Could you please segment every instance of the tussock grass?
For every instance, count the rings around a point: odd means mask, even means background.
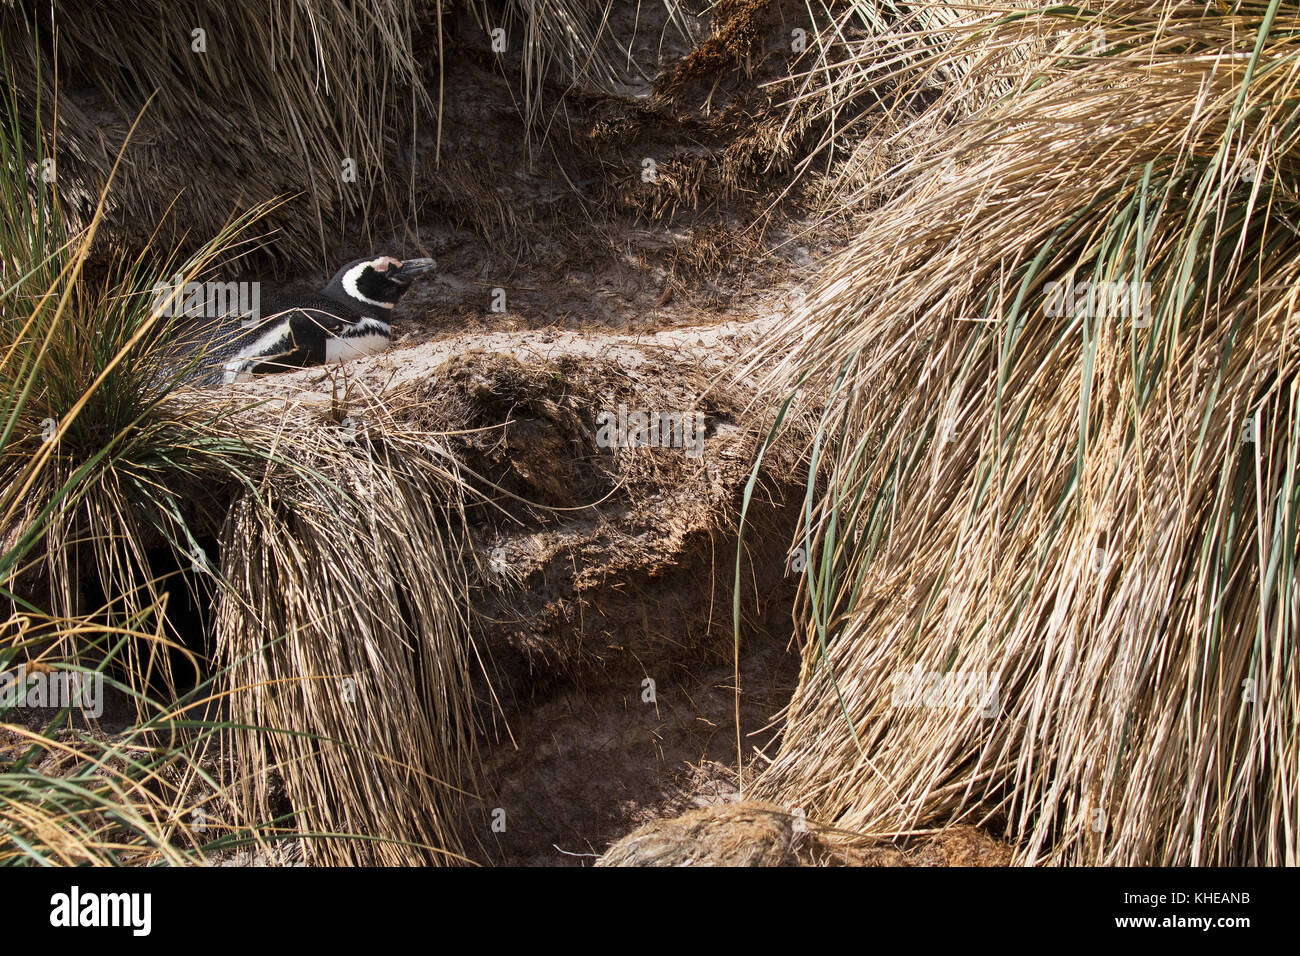
[[[176,699],[164,701],[142,694],[112,677],[109,669],[125,648],[152,641],[163,644],[163,607],[155,606],[131,628],[107,627],[89,616],[68,619],[34,615],[12,616],[0,631],[0,678],[6,693],[0,711],[0,865],[202,865],[223,850],[277,839],[275,820],[250,826],[231,804],[228,780],[216,763],[216,740],[226,724],[202,718],[216,694],[214,680],[206,680]],[[25,710],[28,678],[42,674],[77,675],[86,689],[90,718],[114,691],[129,701],[140,717],[126,730],[108,733],[83,716],[80,705],[56,706],[36,714]],[[100,666],[90,670],[60,658],[49,649],[70,638],[103,650]]]
[[[141,567],[115,579],[123,588],[105,608],[83,607],[70,573],[86,550],[101,558],[122,553],[123,537],[93,526],[88,545],[70,531],[83,518],[123,504],[117,513],[137,516],[150,495],[137,496],[128,506],[105,487],[126,484],[166,452],[153,418],[160,392],[148,367],[150,319],[133,313],[132,266],[114,295],[91,289],[80,279],[100,212],[84,234],[68,234],[58,205],[15,135],[17,109],[12,88],[5,102],[6,135],[0,137],[0,304],[3,352],[0,356],[0,532],[0,596],[8,611],[0,632],[0,675],[5,691],[0,710],[0,863],[96,864],[200,862],[208,839],[205,825],[191,826],[190,799],[194,786],[206,784],[219,791],[204,762],[213,727],[190,713],[205,685],[167,705],[146,695],[151,661],[169,661],[163,596]],[[110,736],[72,724],[73,707],[58,707],[45,724],[21,709],[28,701],[25,674],[45,671],[88,682],[99,679],[128,697],[139,721],[128,733]],[[250,833],[230,822],[225,835]],[[111,675],[126,672],[129,684]]]
[[[76,228],[84,228],[121,149],[129,121],[150,104],[143,131],[108,203],[106,231],[113,242],[136,252],[163,223],[178,243],[196,245],[219,232],[232,212],[293,196],[269,221],[281,233],[273,251],[288,260],[329,261],[346,218],[367,224],[402,215],[411,197],[409,188],[390,169],[391,152],[402,136],[410,144],[412,114],[427,116],[433,109],[417,50],[423,4],[408,1],[306,3],[248,0],[186,11],[164,1],[140,4],[56,4],[35,19],[20,5],[0,8],[0,33],[23,100],[29,137],[37,127],[54,132],[61,144],[57,186]],[[64,94],[54,114],[55,67],[96,91],[92,98]],[[43,49],[57,54],[42,75],[35,67]],[[346,159],[355,161],[355,178],[343,175]],[[34,112],[38,89],[48,112]]]
[[[543,136],[565,119],[555,114],[548,86],[564,92],[580,84],[607,91],[645,68],[609,26],[612,1],[588,5],[568,0],[493,3],[469,0],[454,14],[446,4],[417,0],[298,2],[255,0],[189,8],[152,0],[147,3],[53,4],[39,17],[19,4],[0,5],[0,43],[23,104],[25,136],[49,129],[62,144],[56,185],[75,229],[86,228],[133,119],[150,106],[108,203],[97,260],[111,248],[136,253],[161,229],[174,246],[188,252],[221,230],[231,215],[279,202],[265,219],[277,239],[260,250],[288,266],[333,265],[341,237],[354,225],[367,243],[403,224],[416,231],[421,150],[434,154],[433,176],[440,177],[446,71],[455,54],[450,30],[506,30],[510,63],[518,62],[519,108],[529,131]],[[689,23],[673,0],[666,0],[674,29],[688,32]],[[53,111],[57,74],[77,76]],[[44,50],[48,62],[44,75],[36,68]]]
[[[0,454],[0,525],[7,547],[1,570],[17,608],[73,620],[89,612],[86,584],[92,579],[110,599],[105,611],[109,620],[135,620],[164,601],[145,554],[151,547],[170,546],[183,556],[194,553],[203,507],[193,508],[192,493],[204,483],[229,479],[243,448],[235,436],[201,431],[199,426],[226,415],[222,406],[183,410],[168,399],[189,369],[169,364],[165,346],[167,324],[154,308],[153,286],[158,279],[143,257],[128,261],[96,283],[85,277],[85,268],[103,212],[102,199],[88,228],[77,232],[67,221],[53,186],[39,178],[40,167],[24,151],[18,127],[19,102],[12,86],[7,104],[8,134],[0,142],[0,201],[7,213],[0,239],[0,328],[4,350],[0,358],[0,394],[6,396]],[[192,278],[219,256],[250,220],[233,221],[189,260],[162,262],[166,272]],[[168,664],[156,640],[131,645],[123,657],[135,687],[156,670],[168,681]],[[87,665],[75,640],[57,642],[61,657]]]
[[[43,183],[18,134],[0,138],[0,205],[7,211],[0,236],[0,435],[1,590],[14,634],[0,646],[0,671],[29,660],[107,674],[134,704],[136,724],[126,735],[64,737],[16,722],[1,729],[21,739],[0,758],[0,816],[11,823],[0,858],[27,861],[122,862],[202,860],[205,839],[188,833],[180,808],[190,791],[176,781],[203,781],[233,805],[216,845],[295,834],[313,838],[306,855],[314,862],[442,862],[460,857],[449,818],[473,763],[466,571],[455,543],[461,485],[454,465],[430,437],[387,430],[376,406],[357,411],[358,427],[229,392],[195,392],[180,387],[188,368],[175,366],[153,289],[176,272],[190,280],[230,249],[252,218],[231,221],[193,257],[156,274],[143,257],[125,262],[93,284],[84,270],[106,204],[103,197],[85,230],[67,223],[54,189]],[[175,652],[202,657],[202,639],[167,611],[187,586],[201,607],[212,602],[217,653],[198,689],[186,692],[170,669]],[[219,737],[231,777],[218,780],[203,764],[212,737]],[[268,798],[273,771],[282,783],[294,816]],[[158,551],[170,553],[175,573],[154,573]],[[33,766],[40,754],[58,752],[72,761]],[[18,107],[13,93],[7,104],[10,134],[16,130]],[[335,693],[344,678],[355,683],[355,700]],[[27,620],[53,622],[32,631]]]
[[[222,529],[221,592],[217,608],[218,656],[230,665],[231,717],[240,726],[228,739],[247,786],[240,800],[259,819],[274,815],[269,770],[278,770],[295,802],[297,828],[304,833],[366,835],[377,840],[313,840],[307,847],[309,860],[337,864],[441,863],[461,856],[455,825],[477,764],[470,675],[478,666],[468,636],[468,569],[453,528],[461,527],[464,484],[436,438],[401,426],[373,399],[336,424],[303,407],[255,408],[238,418],[238,427],[251,443],[276,448],[275,459],[235,502]],[[292,733],[262,733],[260,725],[291,729]]]
[[[504,30],[508,52],[520,52],[520,85],[523,99],[520,107],[527,129],[532,131],[541,125],[546,104],[545,89],[548,81],[557,81],[570,86],[581,84],[604,90],[615,90],[627,67],[635,67],[629,46],[622,44],[609,27],[609,18],[614,6],[613,0],[589,3],[572,0],[506,0],[501,4],[478,2],[469,4],[476,20],[484,31]],[[676,0],[664,0],[666,6],[676,14],[672,19],[681,24]]]
[[[798,615],[805,661],[780,752],[757,791],[853,830],[895,833],[961,821],[1003,827],[1023,863],[1276,864],[1297,862],[1296,631],[1300,624],[1297,552],[1300,336],[1297,330],[1296,140],[1300,117],[1300,21],[1279,3],[1245,1],[1228,11],[1181,3],[995,8],[955,31],[951,44],[912,63],[927,73],[960,67],[965,82],[939,97],[917,121],[930,129],[948,123],[930,159],[891,171],[907,189],[874,216],[770,346],[780,356],[770,393],[784,398],[796,387],[825,402],[799,538],[810,554]],[[1150,322],[1094,311],[1049,315],[1047,282],[1149,281]],[[952,697],[942,688],[970,678],[993,696]]]

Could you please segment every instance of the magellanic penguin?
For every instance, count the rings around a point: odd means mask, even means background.
[[[185,320],[177,330],[174,343],[185,358],[200,357],[189,377],[194,384],[213,384],[246,381],[254,375],[345,361],[385,350],[391,341],[391,311],[415,278],[435,268],[435,261],[427,258],[400,260],[388,256],[354,261],[342,267],[319,293],[260,297],[256,315],[232,313],[208,318]]]

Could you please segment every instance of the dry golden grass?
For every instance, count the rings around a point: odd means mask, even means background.
[[[956,33],[952,46],[914,61],[926,73],[959,66],[966,80],[937,99],[917,123],[947,129],[928,161],[902,163],[890,174],[908,188],[874,217],[771,344],[773,396],[798,388],[825,401],[801,539],[810,556],[798,620],[805,642],[802,682],[788,713],[784,744],[756,793],[859,832],[904,832],[961,821],[1004,827],[1022,863],[1277,864],[1297,862],[1296,630],[1300,625],[1296,526],[1300,443],[1296,138],[1300,131],[1300,20],[1276,3],[1242,2],[1229,14],[1195,5],[1113,2],[1088,15],[1068,9],[992,9]],[[1054,317],[1045,310],[1045,284],[1066,279],[1151,282],[1150,324],[1089,312]],[[895,699],[897,682],[912,674],[997,685],[992,697]],[[1242,440],[1248,418],[1258,422],[1254,440]]]
[[[115,675],[134,701],[137,725],[124,738],[74,742],[24,729],[32,746],[7,761],[0,775],[0,811],[27,827],[14,859],[105,862],[158,854],[172,863],[202,858],[204,842],[175,819],[186,786],[154,786],[164,766],[193,780],[205,740],[221,734],[234,778],[207,784],[229,787],[234,818],[245,835],[312,834],[312,861],[441,862],[459,857],[450,819],[464,779],[472,776],[474,740],[469,695],[468,590],[456,540],[463,483],[433,437],[394,429],[375,403],[356,408],[357,427],[237,394],[180,389],[186,370],[170,365],[166,324],[151,293],[158,278],[143,257],[122,263],[99,284],[85,278],[85,266],[107,202],[103,196],[85,230],[67,223],[52,190],[31,182],[19,135],[0,140],[0,198],[9,213],[0,232],[0,320],[6,337],[0,361],[1,592],[13,620],[51,619],[53,626],[0,643],[0,669],[33,658]],[[181,719],[169,701],[187,699],[171,670],[172,650],[199,657],[202,638],[167,610],[183,587],[216,606],[217,659],[194,712]],[[81,772],[31,770],[33,755],[59,749],[95,768],[111,757],[122,762],[87,789]],[[175,271],[190,279],[220,255],[252,221],[248,217],[227,224]],[[295,815],[278,821],[267,799],[272,770],[282,779]],[[174,572],[157,575],[158,554],[170,556]],[[210,536],[222,545],[218,554],[199,546]],[[12,135],[17,111],[12,97],[7,104]]]
[[[754,799],[699,808],[678,816],[649,822],[611,845],[596,862],[596,867],[719,867],[859,866],[864,867],[1007,866],[1011,859],[1010,848],[975,828],[958,826],[920,835],[904,849],[883,838],[868,838],[819,824],[784,808]]]
[[[217,233],[231,214],[282,198],[294,197],[267,221],[280,232],[273,251],[285,260],[328,260],[347,216],[366,224],[403,213],[412,197],[409,186],[389,173],[390,155],[403,131],[409,140],[412,115],[433,110],[416,50],[419,4],[409,0],[307,4],[249,0],[188,10],[163,2],[140,4],[56,4],[35,20],[20,4],[0,8],[0,33],[26,115],[24,136],[43,128],[58,145],[57,185],[73,226],[84,227],[125,139],[127,126],[143,109],[144,123],[107,205],[106,240],[136,252],[161,225],[180,244],[190,244]],[[54,108],[56,72],[70,73],[75,63],[81,87],[96,90],[92,98],[65,93]],[[58,61],[36,68],[42,45],[56,48]],[[345,176],[344,160],[355,161],[355,178]],[[37,89],[43,93],[43,111],[36,116]]]
[[[321,420],[318,412],[291,406],[253,407],[235,419],[246,438],[274,449],[274,459],[233,504],[222,531],[217,657],[229,666],[230,717],[249,730],[233,729],[227,739],[244,781],[239,802],[257,820],[273,816],[269,770],[282,777],[296,813],[294,826],[303,833],[350,835],[345,839],[307,842],[308,860],[333,864],[429,864],[463,858],[456,825],[465,786],[472,786],[477,758],[470,678],[478,666],[469,637],[469,577],[454,528],[463,527],[463,484],[437,438],[397,424],[374,399],[354,406],[342,423]]]

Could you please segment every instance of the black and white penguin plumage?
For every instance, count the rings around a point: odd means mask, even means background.
[[[190,377],[195,384],[229,383],[248,380],[252,375],[344,361],[385,350],[390,343],[392,310],[415,278],[435,268],[434,259],[398,259],[382,256],[351,262],[340,269],[323,289],[316,293],[269,296],[260,301],[257,316],[234,313],[208,319],[188,320],[178,329],[174,341],[183,355],[200,357]]]

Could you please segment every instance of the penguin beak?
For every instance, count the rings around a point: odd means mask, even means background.
[[[436,262],[433,258],[405,259],[401,265],[390,277],[403,279],[408,281],[418,276],[436,268]]]

